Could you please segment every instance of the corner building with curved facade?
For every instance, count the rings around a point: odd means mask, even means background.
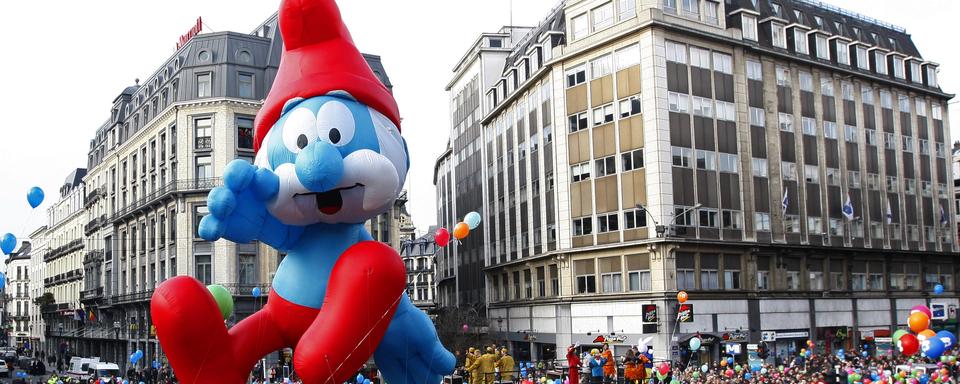
[[[715,361],[728,343],[747,345],[767,341],[773,354],[795,353],[811,338],[820,352],[869,345],[871,353],[889,348],[889,336],[916,304],[942,304],[944,319],[934,321],[935,327],[957,330],[958,267],[953,183],[949,181],[947,101],[952,97],[937,85],[938,64],[923,57],[903,28],[818,2],[774,0],[568,0],[548,12],[548,17],[535,28],[508,27],[480,36],[457,66],[450,90],[453,115],[459,115],[464,100],[477,100],[477,136],[469,136],[472,125],[453,124],[450,150],[437,160],[438,224],[451,228],[462,216],[460,196],[481,192],[484,246],[480,255],[482,280],[476,288],[451,283],[470,271],[457,267],[473,261],[463,246],[444,249],[437,256],[439,306],[479,305],[459,291],[480,288],[491,337],[507,341],[519,360],[560,358],[568,344],[595,345],[599,335],[612,342],[617,353],[649,336],[657,358],[676,358],[687,352],[672,348],[700,332],[705,344],[693,359]],[[688,291],[693,315],[677,323],[677,291]],[[478,183],[464,182],[461,172],[478,172]],[[943,296],[931,294],[936,283],[946,287]],[[480,87],[460,85],[474,75]]]

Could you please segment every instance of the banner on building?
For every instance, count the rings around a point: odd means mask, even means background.
[[[677,320],[680,323],[689,323],[694,321],[694,313],[692,304],[680,304],[678,309]]]
[[[646,304],[642,306],[643,322],[646,323],[658,323],[658,313],[656,304]]]

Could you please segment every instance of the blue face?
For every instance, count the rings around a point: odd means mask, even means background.
[[[361,223],[387,210],[401,191],[409,165],[406,145],[394,123],[382,114],[342,93],[304,99],[294,99],[287,102],[281,116],[265,137],[255,161],[256,165],[273,171],[280,177],[280,190],[277,196],[268,206],[272,214],[284,223],[291,225],[307,225],[315,223]]]

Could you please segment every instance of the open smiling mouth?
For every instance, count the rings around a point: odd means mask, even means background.
[[[297,194],[298,195],[314,195],[318,209],[322,213],[328,215],[333,215],[340,211],[343,205],[343,200],[341,192],[347,190],[364,186],[358,183],[349,187],[340,188],[324,192],[315,193]]]

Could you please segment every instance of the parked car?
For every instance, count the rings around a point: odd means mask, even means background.
[[[6,362],[2,361],[0,361],[0,377],[9,377],[10,375],[10,371]]]

